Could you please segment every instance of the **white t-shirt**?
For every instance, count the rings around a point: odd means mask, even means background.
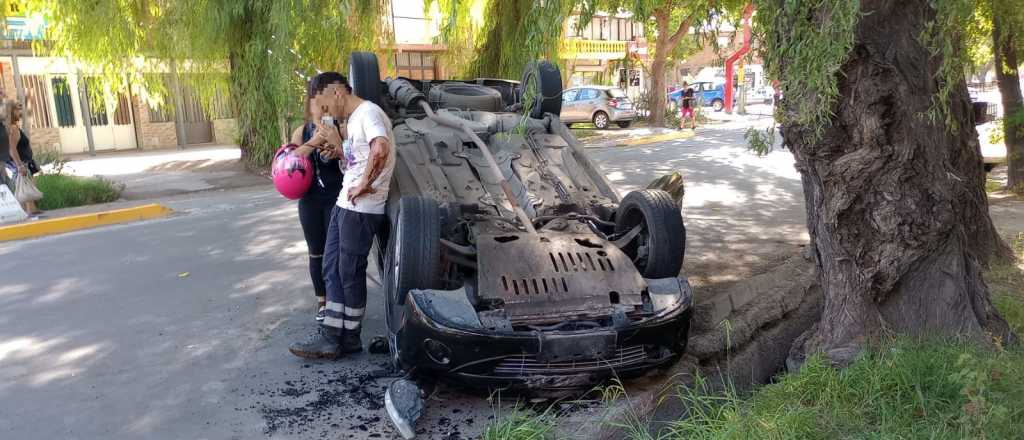
[[[372,102],[364,101],[352,112],[348,119],[347,129],[349,142],[344,142],[344,155],[347,165],[342,188],[337,201],[337,206],[352,211],[371,214],[384,214],[387,197],[396,159],[396,155],[391,124],[390,120],[381,108]],[[377,137],[384,137],[388,140],[389,150],[383,170],[371,186],[375,192],[366,194],[356,199],[355,203],[351,203],[348,198],[348,192],[359,184],[367,171],[368,160],[370,155],[370,142]]]

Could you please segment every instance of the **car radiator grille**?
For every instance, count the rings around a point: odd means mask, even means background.
[[[534,355],[514,355],[506,356],[494,369],[494,374],[503,375],[515,375],[519,376],[535,374],[570,374],[631,367],[642,363],[648,358],[643,346],[632,346],[630,347],[620,348],[614,356],[602,359],[587,359],[568,361],[547,362],[539,361]]]

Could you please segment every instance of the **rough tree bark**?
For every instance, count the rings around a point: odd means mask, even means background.
[[[996,15],[993,20],[993,29],[992,33],[996,75],[999,89],[1002,97],[1003,112],[1005,117],[1003,126],[1008,165],[1008,182],[1007,187],[1012,190],[1024,188],[1024,136],[1019,135],[1024,128],[1019,124],[1012,123],[1020,120],[1021,116],[1012,119],[1011,115],[1019,115],[1024,108],[1018,69],[1018,63],[1016,41],[1019,36],[1013,34],[1013,29],[1005,24],[1000,16]]]
[[[1010,343],[1015,337],[992,305],[981,273],[990,255],[1007,252],[989,217],[978,141],[965,84],[962,80],[949,107],[961,126],[955,133],[920,116],[929,109],[938,86],[936,74],[941,60],[931,56],[918,38],[927,22],[936,16],[928,0],[861,0],[862,16],[855,30],[856,42],[837,79],[841,96],[830,125],[816,142],[810,127],[787,123],[781,132],[791,148],[802,176],[808,214],[808,225],[825,302],[821,320],[795,343],[790,355],[798,364],[805,354],[820,352],[838,365],[847,365],[874,339],[884,334],[945,335],[982,340],[992,335]]]

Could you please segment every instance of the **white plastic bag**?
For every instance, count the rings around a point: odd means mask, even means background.
[[[40,200],[43,196],[42,192],[36,187],[30,176],[19,173],[15,177],[15,198],[22,203],[31,202]]]
[[[28,216],[22,209],[20,203],[18,203],[15,197],[6,184],[0,184],[0,224],[25,220]]]

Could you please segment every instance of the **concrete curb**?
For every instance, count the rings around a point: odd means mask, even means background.
[[[158,204],[149,204],[136,207],[98,212],[30,222],[6,226],[0,226],[0,241],[10,241],[58,234],[101,226],[158,218],[169,215],[173,210]]]

